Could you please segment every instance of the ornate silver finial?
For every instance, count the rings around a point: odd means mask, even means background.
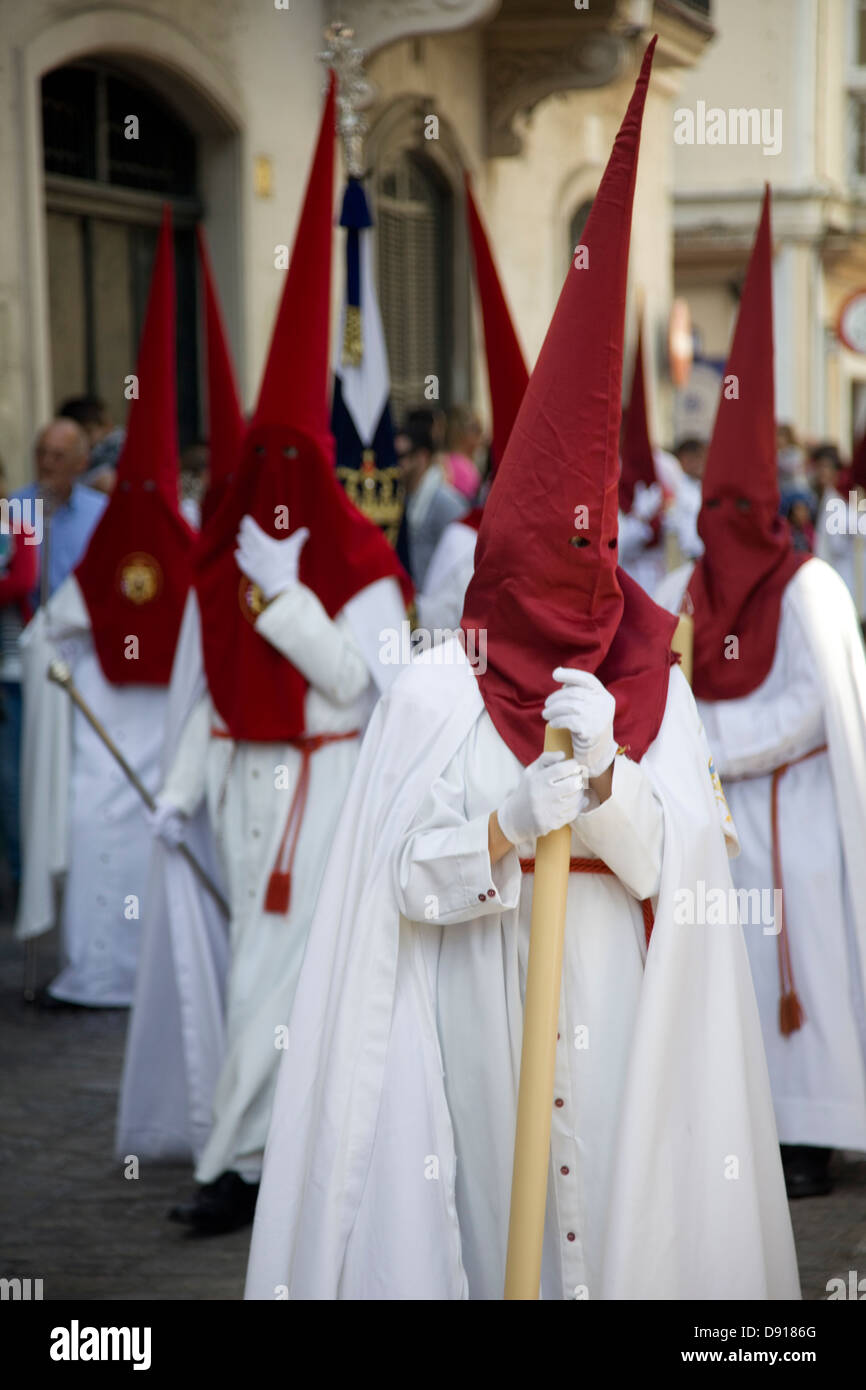
[[[348,175],[360,178],[363,174],[363,142],[367,129],[367,122],[363,113],[373,100],[373,89],[364,72],[365,51],[354,46],[355,31],[349,26],[339,21],[331,24],[323,31],[327,47],[318,55],[321,61],[335,70],[338,79],[337,100],[337,126],[342,142]]]

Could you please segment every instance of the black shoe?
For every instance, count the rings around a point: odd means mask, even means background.
[[[246,1183],[234,1170],[222,1174],[214,1182],[200,1186],[192,1203],[174,1206],[168,1214],[169,1219],[188,1226],[191,1232],[200,1235],[211,1235],[226,1234],[252,1224],[258,1191],[258,1184]]]
[[[780,1145],[787,1195],[789,1199],[827,1195],[833,1190],[834,1182],[828,1171],[833,1149],[807,1145]]]
[[[52,995],[47,987],[42,987],[36,993],[32,1001],[41,1011],[78,1011],[86,1009],[88,1006],[62,999]]]

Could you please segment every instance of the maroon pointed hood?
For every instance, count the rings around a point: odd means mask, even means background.
[[[174,651],[191,575],[194,536],[179,511],[178,482],[179,476],[176,385],[174,252],[170,210],[166,205],[156,252],[136,368],[138,395],[131,403],[125,440],[117,466],[116,485],[75,574],[89,612],[95,648],[106,680],[116,685],[166,685],[170,677]]]
[[[744,285],[703,480],[698,529],[706,550],[695,566],[687,590],[695,625],[693,687],[698,698],[717,700],[740,698],[755,690],[772,668],[783,592],[793,574],[808,557],[794,552],[787,521],[779,515],[774,392],[770,194],[768,187]]]
[[[196,571],[206,675],[213,702],[234,739],[248,741],[287,741],[304,733],[305,677],[255,629],[261,598],[255,586],[238,570],[233,552],[241,519],[249,513],[269,535],[281,540],[305,525],[311,532],[300,556],[299,580],[316,594],[329,616],[334,617],[357,592],[388,575],[412,588],[381,531],[356,508],[337,481],[333,465],[334,445],[329,426],[329,334],[335,130],[335,78],[332,72],[303,204],[253,420],[245,434],[239,470],[222,502],[202,529]]]
[[[553,686],[553,668],[564,664],[597,674],[615,696],[617,738],[638,759],[655,736],[664,712],[675,621],[648,599],[617,566],[619,441],[624,316],[632,208],[642,118],[655,40],[647,48],[636,85],[596,196],[575,264],[570,268],[549,329],[523,399],[479,531],[474,574],[467,593],[462,623],[479,650],[483,631],[487,666],[479,681],[486,708],[503,739],[525,765],[539,754],[544,740],[543,705]]]

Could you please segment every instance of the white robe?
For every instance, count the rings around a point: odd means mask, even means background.
[[[810,560],[795,573],[784,593],[773,665],[763,683],[746,698],[697,703],[740,836],[741,854],[732,870],[738,889],[772,889],[773,883],[770,796],[772,770],[826,744],[829,749],[784,772],[778,786],[779,828],[785,915],[796,989],[807,1018],[802,1027],[786,1038],[779,1031],[778,937],[761,922],[744,927],[761,1016],[780,1141],[786,1143],[866,1150],[866,884],[863,865],[866,836],[866,662],[852,606],[841,580],[820,560]],[[685,567],[671,576],[657,597],[675,612],[692,569]]]
[[[333,845],[290,1023],[290,1045],[281,1070],[252,1239],[247,1298],[495,1299],[502,1295],[531,887],[512,849],[492,870],[487,851],[487,818],[520,774],[516,761],[494,731],[459,642],[432,648],[404,674],[375,710]],[[730,883],[719,807],[691,694],[675,669],[662,730],[640,765],[617,764],[612,798],[578,818],[575,844],[605,858],[622,878],[578,875],[570,881],[554,1119],[543,1276],[544,1296],[608,1298],[797,1298],[798,1280],[757,1015],[740,928],[677,927],[673,899],[683,882]],[[655,928],[646,965],[639,897],[656,887]],[[739,1164],[737,1181],[725,1176],[731,1154]]]
[[[127,1007],[132,1000],[139,949],[141,917],[145,909],[150,836],[144,817],[144,803],[106,747],[64,690],[46,679],[47,666],[59,655],[68,661],[75,686],[150,792],[158,787],[166,695],[162,688],[112,685],[105,679],[92,642],[89,614],[75,576],[69,576],[21,636],[25,709],[22,757],[22,840],[24,848],[23,880],[16,929],[21,939],[47,932],[55,923],[57,891],[65,876],[60,914],[62,970],[48,988],[55,997],[88,1006]]]
[[[212,734],[222,723],[215,711],[201,671],[200,619],[194,602],[178,650],[177,683],[189,691],[188,712],[162,791],[201,828],[201,806],[206,801],[210,859],[216,857],[231,909],[228,939],[221,937],[211,906],[172,853],[161,853],[161,875],[179,871],[199,914],[190,922],[162,893],[160,915],[146,927],[148,960],[175,959],[173,1025],[169,1034],[176,1069],[187,1074],[168,1106],[153,1092],[153,1071],[167,1051],[157,1038],[162,1012],[157,971],[152,969],[136,1000],[122,1091],[117,1147],[161,1158],[195,1154],[199,1182],[208,1182],[230,1168],[255,1181],[261,1163],[279,1057],[312,914],[335,823],[358,754],[359,738],[328,744],[311,755],[309,789],[294,863],[288,916],[264,911],[264,901],[302,763],[302,753],[291,744],[243,742]],[[396,581],[383,579],[355,596],[332,622],[313,593],[300,584],[274,601],[257,619],[258,630],[306,675],[305,726],[310,733],[341,733],[363,729],[378,690],[397,671],[378,662],[381,630],[399,626],[404,614]]]

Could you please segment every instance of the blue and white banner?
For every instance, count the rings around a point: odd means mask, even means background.
[[[404,507],[403,485],[395,454],[389,401],[390,387],[386,346],[374,281],[372,220],[361,181],[349,178],[344,196],[339,224],[346,228],[346,287],[333,359],[334,381],[331,426],[336,443],[337,476],[356,505],[378,525],[400,554],[405,538],[400,536]]]

